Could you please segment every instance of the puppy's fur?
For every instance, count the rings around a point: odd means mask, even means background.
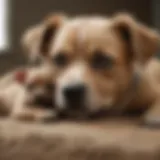
[[[54,110],[54,105],[53,94],[54,90],[53,79],[53,71],[48,68],[43,66],[44,67],[32,68],[20,69],[10,73],[2,78],[0,85],[4,85],[1,91],[0,92],[0,115],[4,114],[16,119],[25,120],[42,121],[48,118],[52,118],[57,115],[56,114]]]
[[[52,14],[48,16],[47,16],[44,21],[32,27],[31,27],[25,31],[25,32],[22,36],[21,41],[22,49],[23,49],[25,54],[26,54],[29,61],[33,63],[33,64],[38,61],[39,62],[47,62],[43,60],[46,58],[45,55],[47,51],[45,51],[45,48],[48,48],[49,43],[48,45],[46,42],[51,39],[49,38],[53,36],[55,31],[57,31],[61,23],[62,24],[64,22],[65,18],[66,17],[62,15],[64,14]],[[51,23],[54,24],[54,28],[51,26],[50,28],[49,26]],[[54,19],[50,18],[54,16]],[[45,29],[47,28],[48,30]],[[46,34],[43,33],[45,32]],[[45,40],[45,44],[44,42]]]
[[[45,29],[41,33],[40,44],[37,48],[42,57],[43,56],[55,67],[56,67],[59,74],[56,83],[56,103],[59,108],[63,109],[67,107],[67,102],[63,93],[64,88],[81,84],[86,87],[86,91],[84,101],[84,105],[88,112],[91,113],[104,109],[109,110],[111,109],[121,111],[128,109],[132,109],[133,110],[143,108],[145,109],[150,108],[144,116],[144,119],[147,124],[153,124],[157,123],[160,124],[160,99],[159,90],[160,78],[159,80],[160,66],[159,61],[153,56],[158,50],[159,36],[157,32],[145,26],[128,14],[119,14],[110,18],[102,17],[85,17],[67,18],[57,21],[57,16],[52,16],[43,23]],[[39,30],[35,28],[34,33],[29,32],[35,38],[35,33]],[[32,49],[37,46],[31,46]]]

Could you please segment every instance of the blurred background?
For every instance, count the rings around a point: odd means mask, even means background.
[[[1,65],[0,69],[0,73],[4,73],[4,72],[13,68],[19,65],[26,64],[25,59],[20,46],[20,40],[21,36],[26,29],[42,20],[48,13],[53,12],[64,12],[70,15],[89,14],[94,14],[111,15],[116,12],[123,11],[129,12],[137,17],[141,21],[146,24],[153,27],[160,28],[160,0],[31,0],[33,1],[27,0],[0,0],[0,65]]]

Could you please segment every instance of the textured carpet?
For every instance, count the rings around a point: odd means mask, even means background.
[[[139,127],[136,120],[132,121],[120,120],[105,120],[101,121],[84,123],[84,122],[78,123],[74,122],[56,122],[52,124],[25,124],[17,122],[13,122],[9,120],[0,120],[0,160],[160,160],[160,130],[150,129]]]

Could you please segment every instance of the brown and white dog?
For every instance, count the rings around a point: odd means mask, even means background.
[[[56,104],[59,110],[64,110],[76,112],[80,112],[83,114],[91,114],[101,110],[110,110],[121,111],[128,110],[147,109],[144,119],[147,124],[160,124],[160,63],[154,56],[158,49],[159,37],[158,33],[140,23],[131,16],[127,14],[119,14],[110,18],[102,17],[86,17],[66,18],[59,16],[52,16],[43,23],[43,32],[39,32],[40,36],[38,49],[41,56],[45,57],[47,62],[55,67],[58,74],[56,82]],[[38,30],[35,28],[34,32],[31,33],[32,38],[35,37]]]
[[[36,67],[38,68],[33,67],[35,68],[19,69],[7,75],[2,79],[0,84],[4,85],[3,86],[2,90],[0,92],[0,104],[1,102],[0,111],[0,115],[4,114],[16,119],[24,120],[41,121],[56,117],[56,113],[54,109],[54,103],[53,96],[54,92],[53,77],[53,72],[49,68],[43,67]]]

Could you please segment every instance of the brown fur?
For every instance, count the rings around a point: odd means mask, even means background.
[[[26,54],[28,59],[34,64],[37,60],[41,62],[43,62],[43,59],[41,59],[46,57],[42,56],[46,54],[42,52],[46,52],[43,49],[45,48],[45,44],[43,42],[43,39],[45,39],[44,35],[43,34],[45,31],[46,33],[48,28],[51,24],[55,26],[52,32],[54,32],[59,28],[60,24],[62,24],[65,18],[63,15],[64,14],[52,14],[48,16],[47,16],[44,21],[43,21],[37,25],[31,27],[27,30],[25,32],[22,36],[21,40],[21,44],[25,54]],[[49,42],[50,37],[47,37]],[[46,46],[47,49],[50,46]],[[40,45],[43,43],[43,45],[43,46]],[[55,18],[52,17],[54,16]],[[48,31],[50,32],[49,29]],[[53,33],[48,33],[51,34]],[[47,45],[49,45],[48,43]]]

